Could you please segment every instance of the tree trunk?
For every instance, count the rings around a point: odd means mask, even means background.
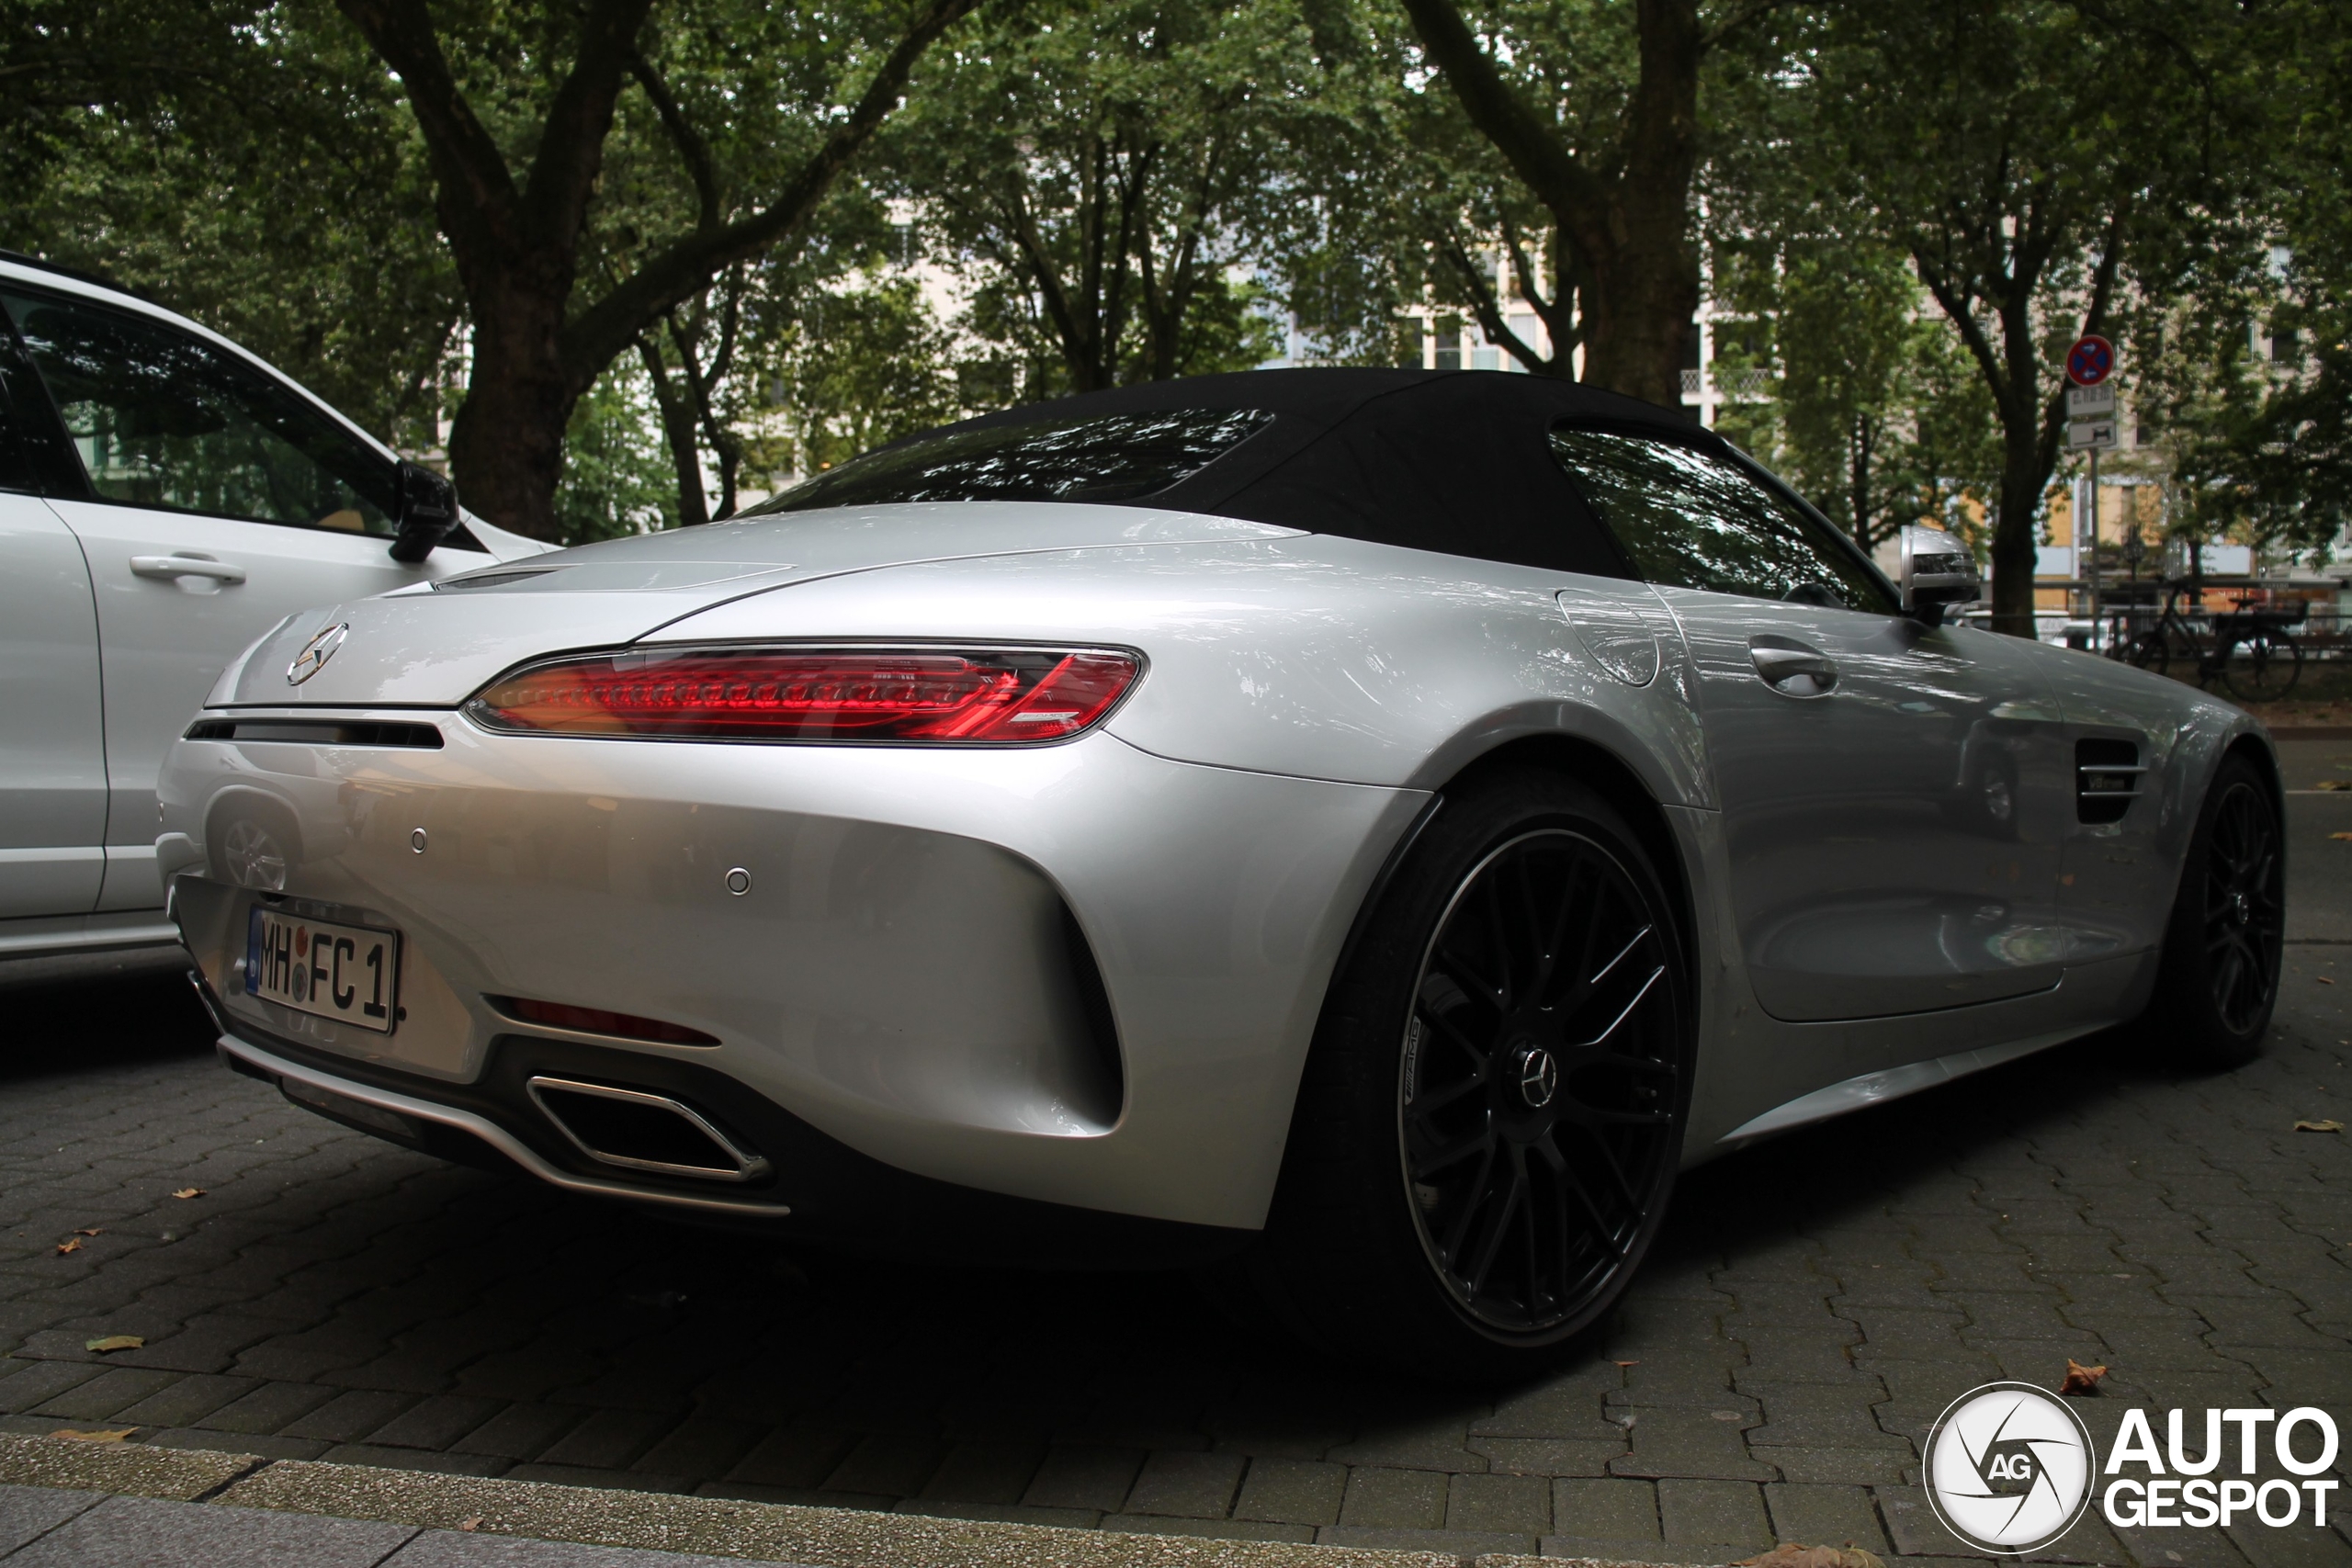
[[[838,178],[897,107],[914,66],[933,41],[979,0],[923,0],[861,95],[763,206],[728,220],[707,145],[650,70],[637,41],[652,0],[582,0],[576,52],[548,100],[542,121],[516,141],[537,143],[520,182],[499,141],[478,116],[443,49],[425,0],[338,0],[339,6],[400,80],[433,167],[437,212],[473,316],[473,374],[450,439],[451,469],[467,507],[503,527],[551,542],[559,537],[554,499],[561,476],[565,429],[579,398],[651,325],[731,265],[764,254],[800,233]],[[653,97],[696,186],[702,211],[694,228],[662,246],[594,303],[574,309],[580,243],[597,189],[617,96],[633,73]]]
[[[1874,544],[1871,525],[1874,513],[1871,490],[1872,429],[1868,414],[1857,413],[1849,446],[1850,499],[1853,536],[1857,543],[1867,552]]]
[[[560,536],[554,500],[562,471],[564,433],[582,391],[566,376],[561,357],[562,294],[544,299],[513,288],[475,298],[470,379],[449,439],[449,464],[468,509],[510,530],[551,542]]]
[[[2043,450],[2041,421],[2024,422],[2005,417],[2002,421],[2003,461],[1996,516],[1991,552],[1994,581],[1992,630],[2028,638],[2035,637],[2034,598],[2041,502],[2053,465]]]
[[[1695,0],[1636,0],[1640,68],[1611,173],[1599,174],[1572,151],[1548,107],[1538,107],[1503,76],[1450,0],[1404,0],[1415,29],[1470,118],[1552,216],[1561,237],[1560,272],[1576,268],[1583,284],[1582,380],[1669,408],[1680,407],[1684,349],[1700,298],[1700,268],[1691,233],[1690,189],[1697,161],[1697,100],[1700,68],[1707,47]],[[1565,373],[1566,355],[1555,351],[1553,373]],[[1555,277],[1555,295],[1565,301],[1568,292]]]
[[[697,422],[695,411],[686,399],[677,396],[657,346],[642,339],[638,347],[650,379],[673,466],[679,498],[678,521],[681,526],[703,525],[709,521],[697,442]],[[684,371],[691,380],[694,371],[690,364]]]
[[[1594,257],[1581,380],[1670,409],[1680,407],[1686,339],[1700,302],[1701,282],[1696,260],[1686,239],[1687,219],[1678,210],[1670,219],[1649,204],[1650,210],[1625,213],[1627,231],[1639,221],[1648,231],[1632,231],[1611,253]]]

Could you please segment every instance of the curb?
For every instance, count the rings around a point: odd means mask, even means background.
[[[1440,1552],[1135,1534],[634,1492],[214,1452],[0,1434],[0,1483],[105,1493],[556,1541],[804,1564],[808,1568],[1459,1568],[1474,1560]],[[1489,1555],[1474,1559],[1479,1568],[1659,1568],[1652,1564],[1608,1560]]]

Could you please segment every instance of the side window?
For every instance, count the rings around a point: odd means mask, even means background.
[[[1670,442],[1592,430],[1556,427],[1550,434],[1552,450],[1584,499],[1616,536],[1645,580],[1662,584],[1775,600],[1894,614],[1897,608],[1885,585],[1821,525],[1729,462]]]
[[[135,315],[50,296],[3,297],[97,498],[136,505],[382,536],[393,534],[394,469],[288,389],[210,344]]]

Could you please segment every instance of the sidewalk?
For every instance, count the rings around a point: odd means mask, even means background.
[[[1464,1559],[1441,1553],[1138,1535],[650,1494],[110,1443],[0,1435],[0,1562],[11,1568],[136,1563],[142,1568],[713,1568],[750,1561],[825,1568],[1459,1568]],[[1476,1568],[1578,1568],[1578,1560],[1485,1555]]]

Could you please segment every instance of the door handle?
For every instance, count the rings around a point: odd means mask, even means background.
[[[1755,644],[1750,647],[1751,660],[1760,678],[1775,691],[1794,697],[1813,697],[1826,694],[1837,685],[1838,674],[1836,663],[1816,649],[1799,644]]]
[[[247,572],[241,565],[190,554],[133,556],[129,566],[135,576],[155,580],[171,581],[190,576],[209,579],[226,585],[241,584],[247,580]]]

